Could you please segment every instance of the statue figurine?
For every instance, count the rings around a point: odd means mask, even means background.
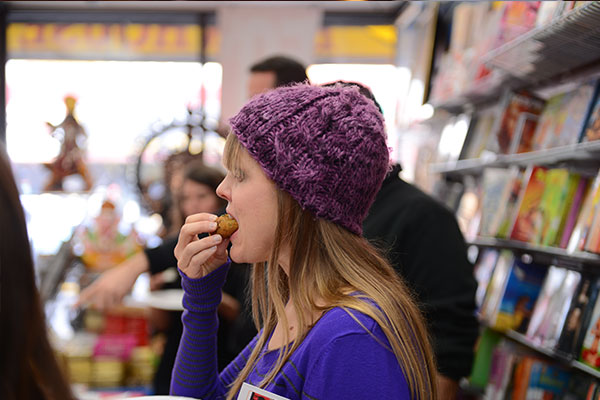
[[[45,186],[44,190],[62,190],[63,179],[68,176],[77,174],[81,176],[85,184],[85,190],[90,190],[92,186],[92,180],[84,161],[84,144],[87,134],[75,117],[74,112],[76,100],[73,96],[66,96],[64,100],[67,110],[67,114],[65,118],[59,125],[55,126],[47,121],[47,125],[51,128],[50,134],[54,137],[62,137],[62,142],[60,151],[57,157],[50,163],[45,165],[51,172],[51,178]]]

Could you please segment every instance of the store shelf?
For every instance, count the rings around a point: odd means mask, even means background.
[[[554,265],[575,270],[584,270],[593,269],[598,270],[600,267],[600,255],[580,251],[574,252],[569,252],[564,249],[552,247],[531,244],[517,241],[492,238],[485,238],[481,237],[468,243],[474,246],[501,249],[508,249],[520,254],[527,254],[531,256],[532,261],[543,264]]]
[[[578,361],[563,355],[552,350],[536,344],[524,335],[514,331],[510,330],[503,332],[490,328],[495,331],[520,344],[538,353],[557,361],[564,366],[572,369],[576,369],[594,377],[600,379],[600,371],[594,369]]]
[[[436,164],[431,166],[431,172],[449,175],[477,175],[482,173],[484,168],[495,167],[506,167],[514,165],[523,166],[533,165],[558,166],[568,163],[572,167],[577,166],[597,168],[600,164],[600,141],[594,141],[592,142],[587,142],[518,154],[506,155],[498,155],[494,158],[482,159],[472,159],[460,160],[452,163]]]
[[[583,79],[600,73],[600,2],[595,1],[570,11],[557,20],[534,29],[491,51],[482,57],[482,61],[493,70],[493,78],[476,83],[463,93],[443,101],[433,102],[432,106],[454,113],[459,113],[469,109],[497,101],[505,90],[536,90],[555,86],[576,78]]]
[[[484,56],[483,61],[492,67],[500,69],[510,76],[520,79],[533,85],[551,81],[555,83],[565,74],[572,75],[583,69],[587,69],[600,63],[600,2],[594,1],[573,10],[551,23],[534,29],[503,45]]]

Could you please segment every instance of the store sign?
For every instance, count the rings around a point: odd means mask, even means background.
[[[124,24],[80,23],[66,24],[10,23],[7,32],[7,50],[10,58],[64,59],[136,60],[198,61],[200,57],[202,34],[200,26],[191,24],[185,25],[143,24]],[[206,48],[207,56],[215,52],[218,45],[218,32],[214,26],[209,26],[206,31],[207,44]]]
[[[392,25],[369,25],[367,26],[330,26],[322,28],[318,33],[315,39],[315,46],[316,54],[320,62],[354,62],[387,63],[394,64],[397,46],[397,38],[396,27]]]

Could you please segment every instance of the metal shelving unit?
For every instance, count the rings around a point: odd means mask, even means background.
[[[543,264],[554,265],[579,271],[584,270],[589,270],[600,271],[600,255],[581,251],[569,252],[564,249],[539,245],[535,245],[519,241],[491,238],[480,237],[475,240],[467,243],[474,246],[501,249],[507,249],[519,254],[526,254],[532,257],[532,261]]]
[[[433,103],[434,107],[457,113],[467,109],[496,101],[505,89],[520,90],[534,90],[556,85],[575,79],[600,73],[600,1],[595,1],[570,11],[552,23],[538,27],[491,51],[482,58],[484,63],[495,70],[494,78],[476,84],[465,92],[453,98],[437,103]]]
[[[581,143],[525,153],[505,155],[497,155],[493,158],[485,159],[473,159],[459,160],[453,163],[435,164],[431,166],[431,172],[435,173],[455,175],[476,175],[481,174],[484,168],[491,167],[505,167],[516,165],[524,167],[530,165],[559,166],[564,164],[596,167],[600,166],[600,141]]]

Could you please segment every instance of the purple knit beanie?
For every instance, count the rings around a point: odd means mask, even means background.
[[[267,175],[282,189],[288,192],[303,208],[310,211],[318,217],[332,221],[359,235],[362,235],[362,223],[386,174],[390,162],[382,116],[372,101],[361,95],[356,88],[338,87],[324,87],[302,84],[294,86],[279,88],[254,97],[229,121],[233,132],[252,157],[259,163]]]

